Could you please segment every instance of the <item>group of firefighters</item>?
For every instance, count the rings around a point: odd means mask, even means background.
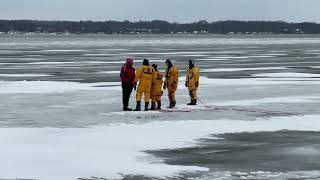
[[[161,110],[161,98],[163,94],[162,90],[167,90],[170,104],[169,104],[168,108],[174,108],[176,104],[176,99],[175,94],[178,87],[179,75],[179,70],[173,63],[169,58],[165,62],[166,65],[165,76],[159,71],[156,64],[150,65],[148,60],[146,59],[143,60],[143,64],[136,70],[134,69],[133,64],[133,58],[127,58],[126,63],[122,65],[120,76],[121,77],[123,98],[123,111],[132,111],[129,107],[129,100],[133,89],[136,90],[136,107],[134,111],[141,111],[141,103],[142,95],[144,95],[145,108],[144,109],[145,111],[152,110]],[[197,101],[197,91],[199,84],[199,68],[195,64],[193,60],[189,60],[189,67],[187,71],[186,80],[185,86],[188,88],[191,101],[188,105],[196,105]],[[151,100],[151,107],[149,110],[149,104]]]

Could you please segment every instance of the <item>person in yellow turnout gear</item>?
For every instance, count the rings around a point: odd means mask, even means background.
[[[150,98],[150,94],[152,82],[153,74],[154,70],[152,66],[150,64],[149,66],[149,61],[146,59],[143,60],[143,65],[138,68],[136,72],[135,81],[135,89],[137,89],[136,96],[136,102],[137,102],[135,111],[141,111],[141,101],[142,95],[144,95],[145,105],[145,111],[148,111],[149,102]],[[139,83],[138,88],[136,88],[137,84],[138,81]]]
[[[174,108],[176,104],[176,101],[175,94],[178,86],[179,72],[178,68],[174,65],[170,59],[167,59],[166,62],[166,66],[167,66],[165,74],[165,81],[163,89],[167,89],[168,93],[168,97],[169,97],[170,104],[168,108]]]
[[[154,69],[152,84],[151,91],[151,99],[152,103],[151,104],[151,109],[149,110],[161,110],[161,98],[163,94],[162,88],[163,84],[163,75],[162,73],[158,71],[157,66],[158,65],[154,64],[152,66]],[[157,103],[157,108],[156,105],[156,101]]]
[[[186,80],[185,86],[188,87],[189,93],[191,100],[191,102],[186,105],[196,105],[197,101],[197,90],[199,86],[199,81],[200,75],[199,68],[196,66],[195,65],[193,60],[189,60],[189,67],[187,71]]]

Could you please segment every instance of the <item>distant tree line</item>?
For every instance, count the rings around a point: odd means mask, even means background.
[[[135,22],[125,21],[103,21],[98,22],[90,21],[46,21],[24,20],[0,20],[0,32],[5,33],[17,32],[22,33],[32,32],[39,33],[74,33],[78,34],[87,33],[119,34],[142,33],[158,34],[183,33],[195,33],[199,34],[204,33],[218,34],[239,33],[245,34],[258,33],[287,34],[295,34],[299,33],[304,34],[320,34],[320,24],[308,22],[300,23],[289,23],[281,21],[219,21],[210,23],[204,20],[192,23],[170,23],[162,20],[144,21]]]

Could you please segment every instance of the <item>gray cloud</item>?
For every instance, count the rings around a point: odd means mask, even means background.
[[[53,20],[122,20],[126,19],[135,21],[140,20],[146,20],[159,19],[171,21],[186,22],[191,22],[204,19],[210,21],[225,20],[229,19],[238,20],[282,20],[294,22],[309,21],[320,22],[320,13],[318,13],[318,7],[320,7],[320,0],[53,0],[1,0],[0,13],[0,19],[30,19]]]

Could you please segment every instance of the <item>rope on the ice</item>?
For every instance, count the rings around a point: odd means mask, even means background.
[[[205,107],[210,108],[214,108],[211,106],[207,105],[196,95],[195,94],[196,99]]]
[[[242,108],[238,108],[222,106],[210,106],[205,103],[197,96],[196,95],[196,99],[205,107],[210,109],[211,110],[229,110],[233,111],[248,112],[260,113],[267,114],[272,114],[289,115],[298,115],[300,114],[286,112],[276,111],[267,111],[259,109],[254,109]]]

